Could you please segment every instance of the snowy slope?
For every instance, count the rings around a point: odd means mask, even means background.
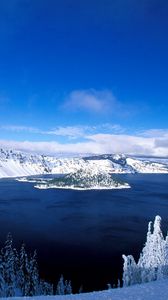
[[[65,174],[75,172],[81,169],[99,169],[100,172],[117,173],[168,173],[168,161],[162,159],[161,162],[148,159],[149,160],[145,160],[140,158],[131,158],[124,155],[113,155],[95,156],[82,159],[83,158],[59,158],[41,155],[33,155],[16,151],[0,149],[0,178],[24,176],[44,174]]]
[[[166,280],[157,281],[128,287],[115,289],[99,292],[86,293],[73,295],[59,296],[49,296],[27,297],[14,297],[9,299],[14,300],[67,300],[168,300],[168,279],[164,279]],[[6,298],[0,298],[3,299],[8,299]]]
[[[125,155],[121,154],[116,154],[114,155],[107,155],[93,156],[87,159],[95,160],[99,159],[97,160],[104,159],[110,161],[112,173],[168,173],[168,159],[164,159],[149,157],[151,158],[137,157],[129,157]]]
[[[140,173],[163,173],[167,172],[164,165],[161,163],[149,161],[144,161],[131,158],[126,158],[127,165],[128,165],[137,172]]]
[[[81,168],[85,163],[84,159],[76,158],[63,158],[58,159],[54,157],[39,155],[34,155],[19,152],[15,151],[11,151],[0,149],[0,178],[9,177],[27,176],[31,175],[48,174],[65,174],[70,172],[74,172]]]

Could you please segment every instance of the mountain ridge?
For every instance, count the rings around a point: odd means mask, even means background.
[[[168,159],[159,158],[155,159],[152,157],[145,159],[144,157],[140,158],[129,156],[122,154],[110,154],[87,156],[89,157],[59,158],[54,156],[42,155],[38,154],[21,152],[21,151],[1,149],[0,150],[0,178],[17,177],[22,176],[26,176],[48,174],[66,174],[77,171],[83,168],[93,168],[98,169],[103,172],[119,174],[136,173],[168,173]]]

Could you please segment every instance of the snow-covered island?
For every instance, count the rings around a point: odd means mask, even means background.
[[[73,173],[68,174],[62,177],[57,178],[49,180],[48,179],[46,183],[39,183],[34,187],[41,189],[55,188],[68,189],[88,190],[89,189],[113,189],[130,188],[129,184],[126,183],[122,183],[113,179],[111,175],[106,172],[102,172],[101,173],[99,169],[84,168],[86,169],[81,169]]]

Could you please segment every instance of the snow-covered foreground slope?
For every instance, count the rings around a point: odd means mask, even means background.
[[[168,279],[164,279],[166,280],[162,280],[133,286],[128,287],[109,290],[106,291],[87,293],[73,295],[59,296],[49,296],[27,297],[14,297],[9,299],[14,300],[24,300],[22,299],[29,300],[168,300]],[[0,298],[3,299],[8,299],[6,298]]]
[[[100,172],[117,173],[168,173],[168,161],[162,159],[161,162],[156,161],[152,160],[147,160],[127,157],[123,155],[108,155],[85,158],[86,159],[78,158],[59,158],[41,155],[33,155],[16,151],[0,149],[0,178],[11,177],[26,176],[44,174],[63,174],[72,173],[77,171],[81,169],[99,169]]]

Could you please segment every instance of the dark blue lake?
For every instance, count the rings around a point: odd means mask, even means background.
[[[18,247],[24,241],[30,251],[37,249],[41,276],[47,280],[52,282],[57,281],[63,272],[65,279],[71,279],[76,292],[82,284],[85,291],[105,289],[108,282],[115,283],[121,275],[122,269],[122,254],[133,254],[137,257],[144,243],[149,220],[153,220],[155,215],[159,214],[162,218],[163,228],[164,233],[168,227],[168,175],[139,175],[130,175],[114,176],[130,183],[132,189],[112,190],[82,191],[53,189],[43,190],[35,189],[32,183],[28,183],[18,182],[12,179],[4,179],[0,180],[0,246],[2,246],[8,232],[12,233],[15,245]]]

